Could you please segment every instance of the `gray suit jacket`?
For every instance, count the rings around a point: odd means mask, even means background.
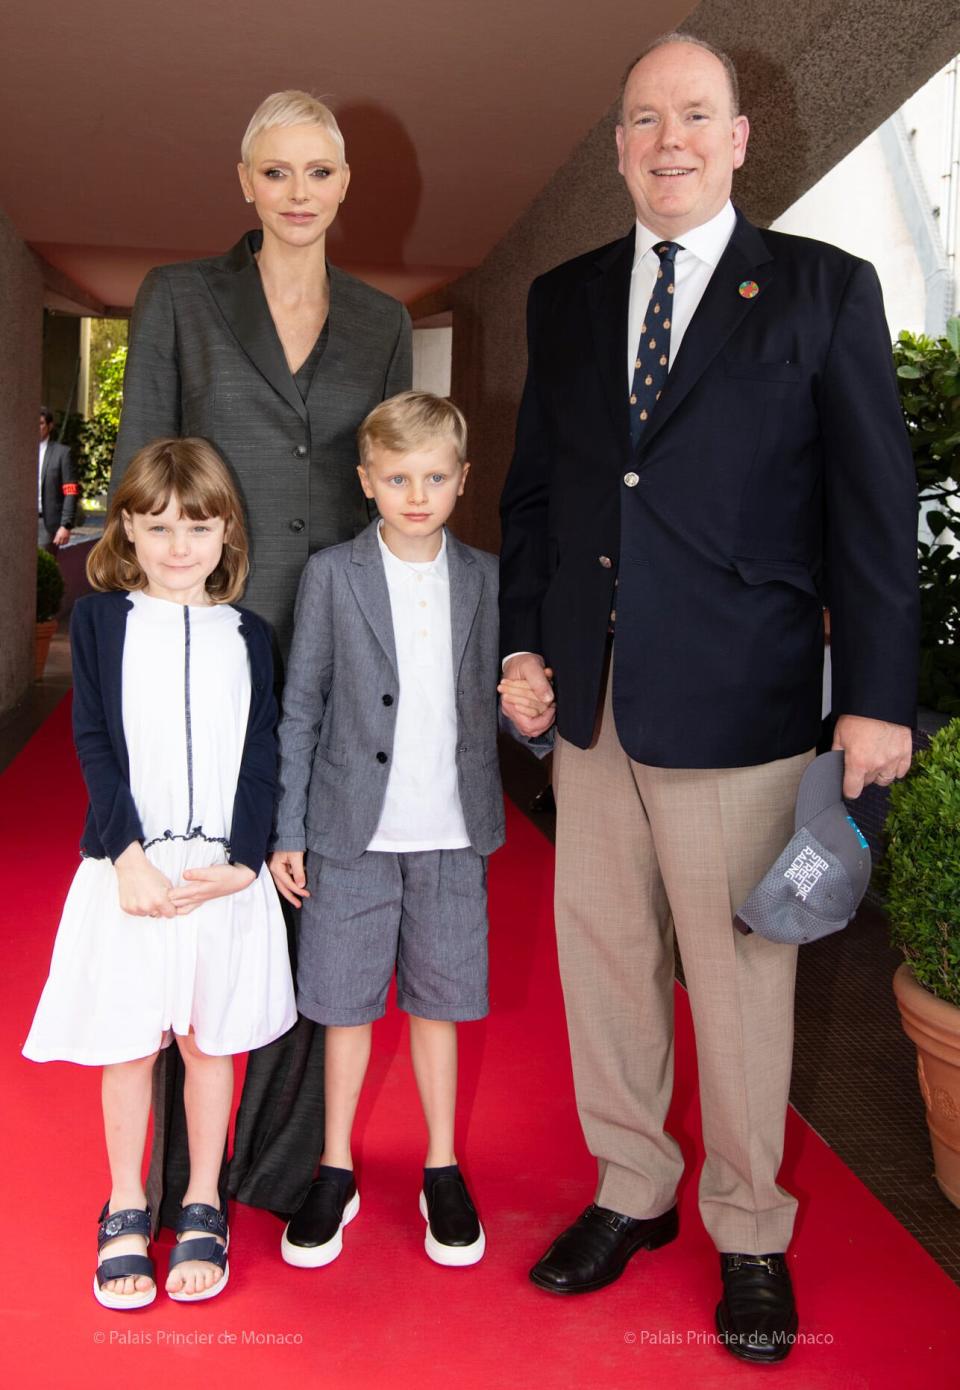
[[[280,730],[281,768],[275,846],[288,850],[310,849],[331,859],[350,860],[362,855],[373,836],[382,810],[393,748],[399,685],[389,593],[374,522],[356,540],[312,556],[304,572],[297,601],[295,630],[287,673]],[[454,676],[458,725],[457,764],[461,804],[470,842],[479,854],[491,854],[504,840],[504,809],[497,754],[497,686],[498,676],[497,560],[493,556],[460,543],[447,532]]]
[[[375,405],[411,385],[411,331],[408,313],[399,302],[331,265],[328,341],[304,403],[289,370],[265,297],[254,255],[263,235],[249,233],[225,256],[156,268],[147,275],[134,307],[124,387],[124,405],[113,467],[114,486],[138,448],[159,437],[202,436],[212,442],[235,473],[245,500],[251,541],[251,574],[243,602],[273,625],[283,653],[289,645],[297,583],[310,553],[353,537],[369,523],[369,513],[355,471],[358,460],[355,437],[360,422]]]
[[[74,524],[79,490],[70,448],[48,438],[41,478],[41,513],[44,525],[52,536],[60,526],[71,528]]]

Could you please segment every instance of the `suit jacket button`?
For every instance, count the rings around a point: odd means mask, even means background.
[[[632,488],[638,484],[639,480],[639,476],[636,472],[630,471],[625,475],[623,480],[626,486]]]
[[[598,557],[598,561],[601,566],[606,569],[610,569],[612,566],[612,562],[609,556],[603,555]]]
[[[302,459],[307,457],[308,451],[307,447],[301,443],[294,448],[293,453],[296,458]]]
[[[300,533],[304,530],[305,522],[299,518],[295,518],[289,522],[289,530],[296,534]]]
[[[384,706],[390,706],[394,703],[394,698],[391,694],[387,693],[382,696],[382,702]]]
[[[381,764],[385,764],[388,760],[388,755],[383,751],[378,751],[376,754],[376,760]]]

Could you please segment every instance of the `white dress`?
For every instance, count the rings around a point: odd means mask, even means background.
[[[64,906],[47,981],[23,1053],[33,1061],[66,1060],[87,1064],[117,1063],[143,1057],[193,1028],[198,1048],[211,1055],[229,1055],[262,1046],[288,1030],[297,1019],[284,922],[277,894],[266,866],[246,890],[202,904],[187,915],[170,919],[131,916],[120,909],[116,872],[110,859],[85,858],[76,872]],[[124,731],[129,757],[131,791],[144,829],[146,857],[176,886],[185,869],[225,863],[250,701],[249,661],[237,610],[225,605],[191,607],[133,592],[125,632],[122,679]]]

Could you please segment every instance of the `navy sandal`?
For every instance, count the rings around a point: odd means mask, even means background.
[[[227,1248],[229,1241],[228,1223],[225,1212],[203,1203],[190,1203],[182,1208],[175,1227],[178,1242],[171,1253],[169,1265],[170,1271],[186,1261],[200,1261],[215,1265],[223,1271],[222,1279],[199,1293],[170,1292],[169,1297],[175,1301],[187,1303],[202,1301],[216,1296],[222,1292],[227,1283],[229,1275]],[[192,1239],[180,1239],[194,1234]],[[220,1238],[225,1244],[220,1244],[216,1237]]]
[[[99,1260],[93,1284],[94,1296],[101,1305],[112,1310],[131,1310],[146,1307],[154,1301],[157,1292],[154,1264],[148,1255],[127,1253]],[[149,1206],[145,1209],[124,1209],[110,1214],[108,1201],[100,1213],[97,1243],[99,1256],[104,1246],[120,1236],[133,1235],[141,1236],[149,1243],[151,1232],[151,1214]],[[153,1280],[153,1285],[149,1290],[126,1295],[113,1292],[102,1287],[110,1280],[145,1276]]]

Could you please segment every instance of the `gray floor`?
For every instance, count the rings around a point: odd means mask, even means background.
[[[60,628],[52,640],[43,678],[30,686],[25,697],[18,706],[0,719],[0,772],[6,767],[44,721],[71,686],[69,641],[65,624],[61,622]]]

